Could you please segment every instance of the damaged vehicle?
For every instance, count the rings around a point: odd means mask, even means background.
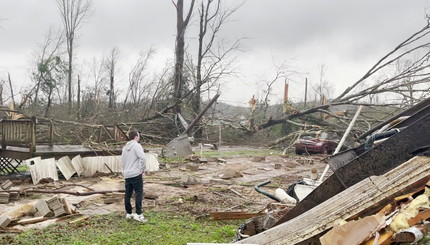
[[[299,155],[304,153],[329,154],[333,153],[337,146],[339,142],[339,138],[337,134],[333,132],[320,132],[320,131],[315,134],[315,137],[308,135],[304,136],[295,143],[295,153]]]

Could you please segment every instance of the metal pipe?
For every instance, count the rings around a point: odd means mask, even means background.
[[[271,183],[271,180],[267,180],[267,181],[257,184],[254,187],[254,189],[258,192],[278,202],[281,202],[281,200],[275,196],[259,188],[261,187],[270,183]]]
[[[363,106],[361,105],[360,105],[355,114],[349,125],[341,139],[332,155],[336,155],[340,150],[342,146],[345,141],[347,136],[348,136],[358,117],[361,112]],[[331,165],[327,164],[319,180],[320,183],[321,181],[322,183],[323,179],[327,173],[327,172]]]
[[[368,150],[372,148],[373,144],[376,140],[384,139],[385,138],[390,137],[395,134],[401,131],[400,130],[400,129],[395,128],[385,132],[379,133],[374,134],[370,136],[366,139],[365,144],[364,143],[365,150]]]

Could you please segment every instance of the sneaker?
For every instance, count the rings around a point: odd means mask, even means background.
[[[136,214],[136,213],[127,214],[129,213],[126,214],[126,219],[130,219],[135,218]]]
[[[138,221],[144,223],[146,223],[148,220],[144,218],[144,216],[142,214],[138,215],[136,214],[133,218]]]

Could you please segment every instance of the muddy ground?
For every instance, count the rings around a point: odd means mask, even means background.
[[[257,149],[233,147],[222,147],[215,158],[207,157],[208,163],[198,163],[198,170],[194,171],[187,169],[186,162],[160,162],[160,170],[145,176],[144,192],[147,197],[144,201],[144,210],[165,211],[190,214],[196,217],[208,217],[211,212],[236,211],[258,212],[263,210],[268,204],[275,201],[255,191],[253,185],[269,180],[273,182],[261,189],[273,194],[277,187],[286,189],[292,184],[304,178],[310,178],[310,168],[317,168],[319,175],[326,166],[323,155],[299,156],[293,154],[281,157],[280,152],[269,152],[265,149]],[[30,176],[17,178],[13,176],[0,176],[0,182],[7,178],[11,179],[15,185],[24,188],[35,188],[48,191],[53,190],[80,192],[109,190],[116,191],[123,190],[123,179],[119,174],[97,174],[92,177],[73,177],[67,181],[63,179],[55,182],[33,185]],[[106,196],[101,194],[86,196],[78,196],[63,194],[55,194],[64,198],[75,207],[77,212],[84,215],[104,214],[117,211],[123,211],[123,202],[121,198],[110,204],[104,204]],[[0,214],[14,210],[27,203],[32,203],[40,199],[46,199],[55,195],[48,193],[26,193],[17,201],[6,204],[0,204]],[[227,154],[239,150],[246,150],[253,153],[265,151],[265,158],[261,161],[251,156]],[[54,223],[56,219],[51,219],[40,223],[23,226],[17,225],[13,227],[22,230],[41,227]],[[226,162],[219,162],[216,158],[223,158]],[[148,149],[153,152],[157,152],[157,149]]]

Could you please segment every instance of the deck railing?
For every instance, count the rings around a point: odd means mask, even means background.
[[[53,145],[53,130],[52,123],[48,122],[38,122],[35,116],[30,119],[23,119],[15,120],[5,119],[1,120],[2,148],[4,151],[7,146],[28,147],[31,153],[36,151],[36,144],[46,144]],[[48,132],[48,140],[42,141],[36,139],[36,125],[47,125],[49,129]]]

